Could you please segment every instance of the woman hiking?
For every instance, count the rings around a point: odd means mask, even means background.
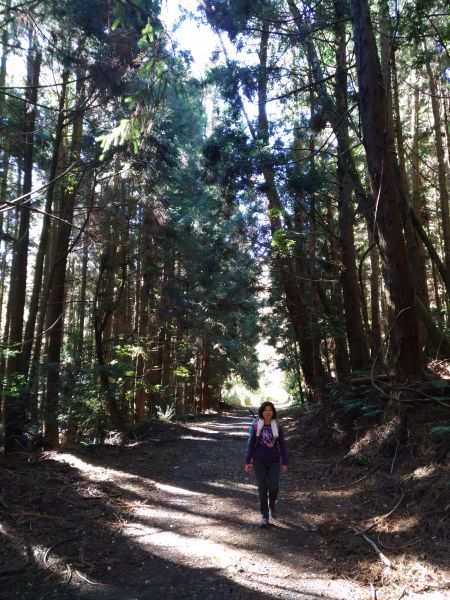
[[[259,420],[254,422],[248,441],[245,472],[249,473],[254,471],[257,480],[261,515],[260,527],[267,528],[269,524],[269,510],[271,518],[276,518],[276,501],[279,489],[280,468],[287,473],[287,457],[283,430],[276,420],[277,412],[272,402],[267,401],[262,403],[258,411]]]

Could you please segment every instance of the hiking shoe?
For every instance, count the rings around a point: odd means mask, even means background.
[[[277,517],[277,511],[275,507],[270,507],[270,517],[274,519],[278,518]]]
[[[260,527],[263,528],[267,528],[269,525],[269,520],[268,518],[263,516],[261,519],[260,523]]]

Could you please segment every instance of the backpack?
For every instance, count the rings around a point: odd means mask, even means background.
[[[253,410],[249,409],[249,411],[251,414],[253,418],[250,425],[248,430],[248,434],[247,445],[250,444],[252,433],[254,429],[256,429],[259,419],[255,414]]]

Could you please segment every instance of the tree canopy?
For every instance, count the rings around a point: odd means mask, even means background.
[[[189,54],[174,45],[158,1],[85,0],[23,3],[5,0],[1,13],[0,110],[1,127],[0,186],[0,303],[3,431],[6,449],[15,447],[26,432],[43,433],[54,446],[63,438],[101,441],[109,428],[122,430],[157,415],[180,415],[218,408],[229,382],[238,378],[251,388],[259,386],[257,344],[262,337],[276,347],[292,395],[299,401],[324,402],[328,383],[366,374],[391,373],[401,381],[439,371],[450,356],[448,329],[450,274],[449,159],[449,24],[447,4],[441,0],[405,1],[400,9],[396,3],[362,0],[313,2],[290,0],[203,0],[199,16],[217,38],[217,49],[203,78],[192,76]]]

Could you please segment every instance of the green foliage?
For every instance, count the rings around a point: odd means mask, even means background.
[[[189,369],[183,366],[178,366],[174,369],[173,370],[173,374],[177,377],[181,378],[182,379],[188,379],[191,375],[191,373]]]
[[[148,22],[144,28],[143,27],[142,32],[141,31],[142,36],[138,43],[138,47],[142,49],[145,48],[150,47],[153,43],[155,38],[154,35],[154,30],[153,26],[149,23]]]
[[[270,208],[268,212],[269,218],[272,219],[278,219],[282,217],[283,215],[283,211],[279,208]]]
[[[158,404],[156,407],[156,411],[158,419],[165,421],[172,421],[175,415],[175,406],[173,403],[168,405],[164,408],[161,408]]]
[[[271,245],[276,255],[283,256],[288,256],[292,255],[296,243],[294,238],[293,240],[291,233],[281,229],[277,229],[277,230],[273,232]]]
[[[267,0],[207,0],[203,3],[205,12],[209,22],[217,29],[226,31],[231,40],[235,40],[240,33],[246,28],[250,21],[254,18],[255,14],[260,15],[266,14],[268,18],[274,13],[271,10],[271,3]]]
[[[336,397],[345,412],[354,414],[356,416],[363,418],[381,417],[384,413],[384,409],[383,405],[378,405],[368,399],[371,391],[370,386],[352,386],[347,385],[335,387],[337,388],[331,391],[331,395]]]
[[[435,389],[439,390],[443,390],[448,389],[449,385],[449,384],[448,380],[444,379],[434,379],[429,382]]]
[[[121,146],[126,142],[133,138],[133,149],[136,154],[139,148],[138,144],[139,140],[133,133],[133,129],[132,118],[122,119],[118,125],[106,134],[97,137],[96,140],[99,141],[102,149],[101,159],[104,159],[111,148],[117,146]]]
[[[440,426],[435,426],[430,430],[432,434],[449,434],[450,436],[450,425],[438,425]]]

